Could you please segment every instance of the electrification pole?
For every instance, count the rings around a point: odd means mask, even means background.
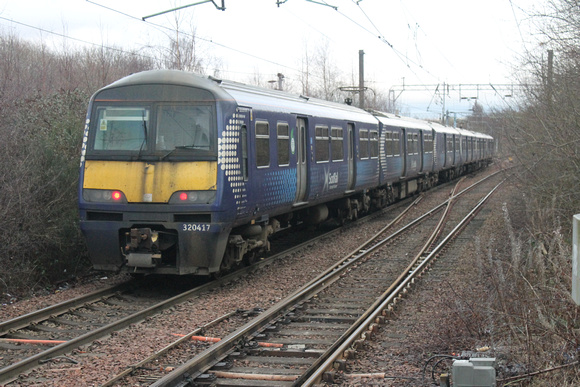
[[[443,85],[442,104],[442,118],[441,123],[442,125],[446,125],[446,117],[445,104],[446,92],[446,85],[444,81]]]
[[[359,50],[359,107],[363,110],[365,106],[364,89],[364,52],[363,50]]]

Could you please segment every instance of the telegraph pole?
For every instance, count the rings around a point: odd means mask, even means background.
[[[445,89],[446,85],[444,81],[443,85],[442,104],[442,118],[441,123],[442,125],[446,125],[446,120],[445,103],[445,97],[446,99],[445,92],[446,91]]]
[[[363,110],[365,106],[364,89],[364,52],[363,50],[359,50],[359,107]]]

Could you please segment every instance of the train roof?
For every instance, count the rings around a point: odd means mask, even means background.
[[[101,89],[97,93],[104,90],[127,86],[147,84],[168,84],[184,86],[195,87],[211,92],[216,99],[225,100],[233,98],[221,88],[218,83],[209,78],[203,77],[190,72],[175,70],[150,70],[129,75]]]
[[[279,112],[311,116],[322,116],[342,120],[362,122],[377,125],[376,119],[368,112],[356,107],[350,105],[333,102],[307,96],[254,86],[244,84],[230,81],[221,81],[220,86],[231,95],[232,95],[239,105],[246,106],[266,111]]]
[[[427,122],[412,118],[399,116],[394,114],[377,111],[372,111],[373,114],[383,125],[409,128],[425,130],[431,130],[431,128]]]
[[[493,139],[493,137],[489,135],[482,133],[473,131],[466,129],[459,129],[461,133],[461,135],[466,136],[474,137],[478,138],[489,139]]]
[[[460,129],[452,127],[442,125],[438,123],[433,122],[429,122],[429,124],[436,132],[441,133],[445,133],[449,134],[460,135],[462,134]]]

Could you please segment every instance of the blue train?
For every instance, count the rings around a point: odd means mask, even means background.
[[[89,103],[81,159],[79,193],[80,223],[87,242],[91,260],[96,269],[141,274],[207,275],[222,272],[269,249],[269,236],[286,227],[301,224],[319,224],[332,217],[342,222],[378,208],[490,163],[494,152],[494,139],[487,135],[307,97],[170,70],[155,70],[130,75],[96,92]]]

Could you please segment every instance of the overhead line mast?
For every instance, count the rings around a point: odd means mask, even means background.
[[[215,7],[219,10],[225,11],[225,0],[221,0],[221,7],[216,4],[214,0],[203,0],[196,3],[194,3],[187,5],[182,6],[164,11],[159,12],[154,14],[142,17],[143,22],[144,21],[149,18],[157,16],[176,11],[193,6],[202,4],[210,2],[214,4]]]

